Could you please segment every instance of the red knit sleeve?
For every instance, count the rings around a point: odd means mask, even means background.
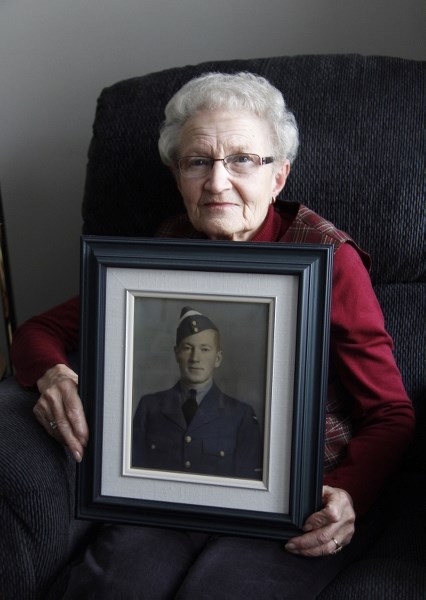
[[[403,385],[400,373],[394,361],[391,339],[385,330],[383,316],[370,282],[370,278],[356,250],[349,244],[343,244],[335,253],[334,261],[331,318],[330,379],[336,378],[342,383],[349,402],[353,403],[354,435],[350,441],[343,461],[332,471],[325,476],[324,483],[345,489],[353,497],[356,513],[363,514],[376,500],[386,479],[399,463],[414,430],[414,411]]]
[[[56,364],[68,364],[67,354],[78,349],[79,335],[79,297],[75,297],[70,300],[40,315],[31,318],[18,328],[13,337],[12,352],[12,359],[18,381],[25,386],[33,386],[40,377],[50,368]]]

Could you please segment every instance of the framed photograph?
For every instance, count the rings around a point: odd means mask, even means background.
[[[321,505],[321,495],[326,391],[327,387],[332,247],[325,245],[301,245],[82,236],[80,391],[90,429],[90,441],[78,470],[76,514],[78,518],[286,540],[300,531],[305,519]]]

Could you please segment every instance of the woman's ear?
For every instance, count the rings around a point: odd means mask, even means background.
[[[274,179],[272,193],[273,198],[278,195],[284,187],[288,176],[290,172],[290,163],[287,159],[278,169],[279,170],[274,171]]]

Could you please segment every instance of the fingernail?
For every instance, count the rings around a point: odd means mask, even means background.
[[[285,547],[286,550],[291,551],[295,550],[296,548],[295,544],[294,544],[290,542],[286,544]]]
[[[77,462],[81,462],[82,458],[80,453],[78,451],[74,451],[74,457]]]

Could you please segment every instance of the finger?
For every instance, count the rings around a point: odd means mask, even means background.
[[[47,432],[58,441],[62,443],[63,443],[62,437],[60,431],[59,432],[57,423],[53,417],[45,420],[47,421],[47,425],[43,424],[44,427]]]
[[[308,537],[304,536],[293,538],[285,545],[285,549],[291,553],[297,555],[309,557],[317,557],[329,555],[336,549],[336,545],[332,539],[323,540],[322,536],[317,536],[313,535]]]
[[[355,518],[352,501],[348,493],[341,489],[324,486],[323,495],[323,508],[307,518],[302,531],[307,532],[329,526],[332,524],[342,524],[347,521],[352,524]]]
[[[65,364],[57,364],[48,370],[36,383],[41,395],[34,411],[38,419],[48,432],[70,448],[77,460],[81,460],[83,453],[83,447],[87,446],[88,436],[88,429],[80,399],[77,392],[78,375]]]
[[[87,424],[83,415],[84,422],[76,436],[72,424],[69,420],[64,405],[64,395],[67,402],[69,402],[72,395],[72,387],[74,387],[74,393],[77,398],[71,403],[77,409],[71,411],[73,418],[78,420],[79,418],[75,413],[78,409],[80,403],[80,412],[83,410],[77,393],[73,383],[63,385],[63,381],[60,385],[55,385],[48,389],[39,399],[33,411],[37,419],[49,434],[70,449],[75,459],[80,462],[84,454],[84,446],[87,444],[88,436]],[[51,423],[55,423],[53,427]]]
[[[330,536],[327,536],[323,529],[318,529],[295,537],[289,540],[285,547],[290,553],[308,556],[319,556],[328,554],[327,547],[327,543],[331,540]]]
[[[76,461],[80,462],[83,458],[84,450],[78,439],[72,434],[72,430],[66,419],[59,416],[57,412],[53,412],[50,414],[43,409],[39,409],[44,403],[40,403],[34,407],[33,412],[37,420],[43,427],[47,433],[57,441],[70,449]]]
[[[64,391],[63,396],[63,404],[66,416],[75,436],[84,448],[87,444],[89,436],[89,431],[81,400],[76,390],[72,383],[71,387],[67,387]]]
[[[84,447],[75,435],[72,427],[65,413],[61,412],[63,416],[58,416],[54,415],[54,421],[56,425],[53,432],[53,437],[59,436],[61,442],[69,448],[77,462],[81,462],[84,454]]]
[[[350,543],[355,530],[353,521],[351,519],[337,525],[335,524],[295,537],[289,540],[285,547],[290,553],[306,556],[323,556],[340,552],[343,547]]]
[[[47,404],[41,396],[33,408],[33,413],[36,418],[38,422],[46,431],[50,435],[57,438],[55,434],[57,427],[56,421],[51,413]]]
[[[344,546],[334,537],[332,538],[332,542],[334,545],[330,551],[330,555],[334,555],[338,553],[342,550]]]

